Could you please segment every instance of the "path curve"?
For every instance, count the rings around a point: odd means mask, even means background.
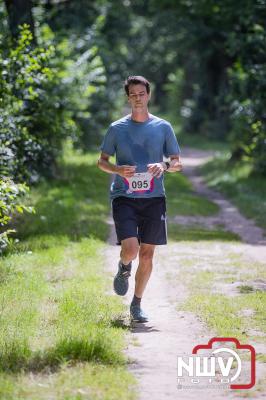
[[[184,173],[191,180],[195,192],[207,198],[217,204],[220,208],[220,212],[214,217],[196,217],[190,221],[197,221],[202,224],[208,222],[212,225],[219,224],[223,224],[228,230],[237,234],[241,237],[242,241],[246,243],[265,246],[266,244],[266,239],[262,229],[256,225],[252,219],[248,219],[242,215],[236,207],[220,193],[207,187],[204,183],[203,177],[198,173],[198,167],[202,165],[212,158],[216,153],[212,151],[206,151],[189,148],[184,148],[182,155],[182,159],[184,166]],[[177,216],[174,221],[189,223],[189,217],[183,219]]]

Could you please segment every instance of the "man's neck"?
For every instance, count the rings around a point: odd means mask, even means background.
[[[149,115],[148,109],[146,112],[138,113],[137,113],[132,110],[131,115],[131,119],[137,122],[144,122],[150,118],[150,113]]]

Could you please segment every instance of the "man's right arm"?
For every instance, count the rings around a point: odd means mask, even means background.
[[[118,166],[114,164],[109,161],[110,156],[107,154],[102,152],[99,159],[97,164],[100,169],[108,173],[118,173]]]
[[[119,166],[114,164],[109,161],[110,156],[107,154],[102,152],[99,159],[97,164],[100,169],[108,173],[115,174],[117,174],[123,177],[131,177],[135,174],[136,166],[122,165]]]

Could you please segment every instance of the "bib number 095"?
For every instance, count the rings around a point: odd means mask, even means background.
[[[143,180],[137,180],[139,181],[134,180],[136,181],[132,181],[132,188],[135,189],[147,189],[149,187],[148,182],[147,180],[141,181]]]
[[[152,183],[154,178],[153,177],[150,173],[146,172],[142,173],[137,173],[132,176],[133,177],[127,178],[125,180],[128,186],[128,191],[129,193],[134,192],[140,192],[145,191],[152,190]]]

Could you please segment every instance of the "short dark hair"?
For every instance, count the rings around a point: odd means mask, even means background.
[[[125,91],[128,96],[129,94],[129,85],[132,84],[143,84],[146,88],[147,93],[149,94],[150,92],[150,83],[147,79],[142,76],[130,76],[125,80],[124,87]]]

